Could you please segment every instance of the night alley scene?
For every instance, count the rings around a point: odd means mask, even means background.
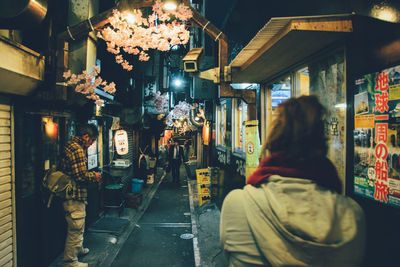
[[[0,8],[0,267],[229,267],[281,266],[350,267],[398,267],[397,249],[400,238],[400,55],[400,1],[395,0],[79,0],[2,0]]]

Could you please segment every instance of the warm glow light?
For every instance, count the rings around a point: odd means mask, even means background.
[[[175,10],[177,9],[177,5],[175,3],[171,2],[168,2],[164,4],[164,8],[167,10]]]
[[[42,120],[45,124],[45,132],[47,136],[53,139],[57,139],[58,129],[58,125],[55,123],[53,121],[51,117],[43,117]]]
[[[400,16],[398,12],[392,7],[388,5],[376,5],[372,8],[371,13],[371,15],[376,18],[386,21],[393,22],[399,22],[400,20]]]
[[[131,24],[134,24],[135,23],[135,19],[133,15],[130,13],[129,12],[126,16],[126,20]]]

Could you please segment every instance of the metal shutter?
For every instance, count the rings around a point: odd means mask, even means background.
[[[13,129],[13,125],[12,108],[8,105],[0,104],[0,266],[16,266],[16,252],[15,201],[15,194],[14,187],[15,183],[13,165],[14,160],[13,141],[12,137]]]

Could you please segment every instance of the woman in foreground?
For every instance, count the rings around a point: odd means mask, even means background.
[[[326,156],[327,149],[323,118],[325,110],[316,96],[302,96],[298,98],[292,98],[280,104],[276,110],[276,115],[262,150],[263,158],[258,167],[248,178],[244,188],[231,191],[226,197],[221,210],[220,233],[221,243],[231,266],[239,267],[244,266],[357,266],[361,265],[364,253],[365,239],[365,222],[363,210],[355,201],[342,195],[342,185],[334,166]]]

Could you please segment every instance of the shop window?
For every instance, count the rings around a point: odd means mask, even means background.
[[[224,102],[220,104],[222,105],[217,106],[216,111],[216,126],[217,124],[216,133],[216,145],[223,146],[227,145],[226,144],[225,139],[226,141],[226,116],[227,106],[226,102]]]
[[[346,89],[344,59],[344,55],[343,51],[340,51],[327,57],[309,65],[310,89],[310,93],[318,96],[321,102],[328,111],[325,126],[325,131],[328,138],[328,156],[336,166],[339,175],[344,181],[345,175],[346,145]]]
[[[232,109],[233,115],[232,113],[233,122],[232,120],[233,130],[233,151],[236,152],[245,152],[245,122],[247,119],[247,104],[241,99],[233,99],[232,102]]]

